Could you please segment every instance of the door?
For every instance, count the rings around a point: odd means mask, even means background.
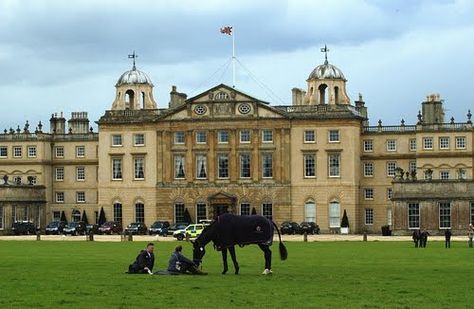
[[[219,216],[225,213],[226,213],[230,212],[228,211],[229,205],[216,205],[215,208],[216,215]]]

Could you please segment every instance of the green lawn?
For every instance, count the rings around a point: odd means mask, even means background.
[[[407,242],[339,242],[287,243],[289,259],[283,262],[279,260],[277,244],[273,246],[273,276],[260,276],[263,269],[263,253],[255,246],[236,249],[241,268],[241,275],[233,275],[233,267],[229,256],[230,272],[224,276],[220,274],[222,268],[220,254],[209,247],[204,260],[204,270],[209,272],[209,276],[167,276],[127,275],[123,273],[137,253],[146,244],[138,242],[108,243],[98,242],[0,241],[0,308],[18,307],[41,308],[65,307],[70,308],[118,308],[145,307],[149,308],[254,307],[286,307],[290,308],[313,307],[353,308],[368,307],[396,307],[411,308],[422,307],[457,308],[470,307],[474,300],[474,249],[468,249],[466,243],[453,243],[453,249],[444,249],[442,242],[430,242],[427,249],[415,249]],[[164,269],[175,242],[156,242],[157,269]],[[184,242],[186,255],[191,256],[191,245]]]

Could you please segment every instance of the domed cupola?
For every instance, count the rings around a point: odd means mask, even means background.
[[[310,74],[307,80],[308,88],[304,101],[304,104],[312,105],[325,104],[350,104],[350,100],[346,92],[346,80],[344,75],[340,69],[328,62],[327,55],[329,50],[326,46],[320,50],[325,53],[325,60],[323,64],[317,66]]]
[[[153,97],[153,88],[154,86],[147,74],[137,69],[136,66],[135,60],[138,56],[134,53],[128,56],[128,57],[133,59],[133,64],[132,69],[125,72],[121,75],[116,84],[116,97],[112,106],[112,110],[139,109],[156,109],[157,105]]]

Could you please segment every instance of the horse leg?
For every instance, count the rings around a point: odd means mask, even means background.
[[[268,245],[261,244],[257,244],[264,253],[265,261],[265,270],[271,270],[271,263],[272,255],[272,251],[270,250]]]
[[[227,253],[227,248],[223,248],[222,251],[223,266],[224,268],[222,272],[222,274],[226,274],[228,270]]]
[[[229,250],[234,266],[236,276],[238,273],[239,275],[239,267],[238,263],[236,259],[235,248],[234,246],[233,246],[229,248]]]

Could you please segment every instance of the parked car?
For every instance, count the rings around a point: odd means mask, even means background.
[[[302,222],[300,225],[300,233],[303,234],[306,232],[308,234],[319,234],[320,232],[320,230],[319,225],[313,222]]]
[[[53,234],[58,235],[62,233],[64,228],[66,225],[66,223],[62,221],[53,221],[47,225],[45,229],[45,233],[46,235]]]
[[[98,231],[99,225],[97,224],[87,224],[86,227],[86,234],[89,235],[92,233],[93,234],[97,234],[100,232]]]
[[[173,237],[177,238],[177,240],[182,240],[187,236],[191,237],[189,238],[194,238],[200,235],[204,229],[205,225],[203,224],[192,224],[183,229],[177,230],[173,233]]]
[[[106,222],[101,226],[98,229],[99,234],[110,234],[108,235],[115,234],[120,234],[122,231],[122,227],[120,223],[119,222],[109,221],[107,222]]]
[[[86,225],[83,223],[85,222],[72,222],[63,228],[63,234],[68,235],[66,234],[75,235],[85,235],[86,233]]]
[[[300,233],[300,226],[297,224],[299,223],[286,221],[284,222],[283,222],[280,228],[281,233],[284,234],[293,235],[299,233]]]
[[[145,224],[143,223],[137,222],[133,222],[135,223],[131,223],[126,227],[125,232],[126,234],[143,235],[147,233],[147,228]]]
[[[166,229],[166,234],[164,234],[164,236],[169,235],[173,235],[174,232],[178,230],[184,229],[190,224],[186,223],[176,223],[170,226],[170,227]]]
[[[36,234],[37,229],[34,223],[27,221],[17,221],[12,224],[12,233],[15,235],[25,235]]]
[[[205,225],[206,226],[210,225],[215,220],[207,219],[203,219],[198,221],[200,222],[198,223],[201,223]]]
[[[149,231],[149,235],[162,235],[165,233],[166,235],[166,230],[169,228],[170,224],[168,221],[156,221],[150,226]]]

